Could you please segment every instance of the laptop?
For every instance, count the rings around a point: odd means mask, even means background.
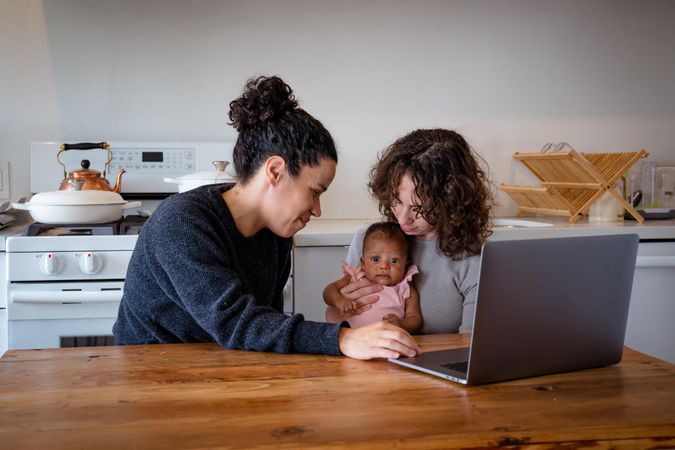
[[[617,363],[621,360],[639,238],[637,234],[501,241],[489,241],[483,245],[471,347],[427,352],[415,357],[391,358],[390,362],[464,384],[474,385],[562,372],[601,367]]]

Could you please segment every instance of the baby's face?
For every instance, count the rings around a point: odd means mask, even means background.
[[[362,268],[368,280],[386,286],[393,286],[399,283],[404,278],[407,259],[406,251],[402,247],[400,242],[394,240],[376,239],[368,239],[364,248],[362,259]]]

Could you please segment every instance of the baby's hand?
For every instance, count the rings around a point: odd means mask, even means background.
[[[348,314],[353,312],[354,310],[354,302],[349,299],[345,298],[344,298],[337,302],[336,307],[342,314]]]
[[[394,314],[387,314],[381,319],[385,322],[398,326],[400,326],[400,321],[399,317]]]

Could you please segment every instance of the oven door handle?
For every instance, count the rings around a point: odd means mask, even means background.
[[[21,290],[11,292],[10,298],[12,303],[38,303],[42,304],[69,303],[92,303],[119,302],[122,297],[122,289],[117,290],[91,291],[39,291]]]

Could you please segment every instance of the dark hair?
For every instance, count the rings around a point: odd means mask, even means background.
[[[390,241],[398,241],[402,246],[406,253],[406,256],[409,260],[409,238],[402,230],[398,223],[394,222],[377,222],[372,224],[367,228],[363,238],[363,242],[362,246],[365,251],[366,243],[370,237],[376,234],[382,234],[385,240]]]
[[[252,177],[267,158],[274,155],[281,156],[286,162],[289,174],[293,177],[297,176],[303,166],[317,166],[325,157],[337,162],[337,155],[334,143],[330,134],[321,123],[299,107],[292,90],[290,86],[277,76],[261,77],[250,79],[246,84],[243,95],[231,102],[229,116],[231,123],[239,133],[233,152],[233,164],[241,182],[245,183]]]
[[[369,191],[378,200],[380,212],[390,220],[396,220],[391,208],[398,198],[398,189],[401,178],[407,174],[414,184],[414,194],[421,203],[415,205],[418,214],[437,230],[437,248],[440,253],[453,258],[461,258],[464,252],[472,255],[479,254],[482,245],[490,234],[490,213],[493,197],[490,182],[476,160],[468,144],[461,135],[453,131],[442,129],[425,129],[414,131],[397,140],[379,155],[379,160],[370,172]]]

